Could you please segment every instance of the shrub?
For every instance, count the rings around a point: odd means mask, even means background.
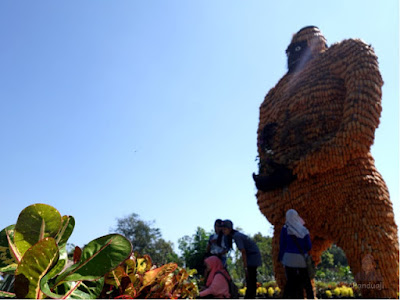
[[[197,282],[192,278],[196,270],[187,271],[179,266],[175,263],[169,263],[157,268],[153,266],[151,258],[147,255],[141,256],[137,252],[114,270],[106,274],[105,279],[105,285],[102,294],[102,298],[169,298],[173,299],[180,298],[187,298],[194,299],[198,294]]]
[[[0,231],[0,271],[7,274],[4,282],[0,288],[0,297],[34,298],[41,299],[46,297],[55,298],[69,297],[74,298],[98,298],[104,283],[104,274],[114,269],[132,253],[132,244],[124,237],[117,234],[112,234],[101,237],[88,243],[82,250],[77,246],[73,262],[69,261],[66,248],[67,241],[72,233],[75,223],[73,216],[63,216],[54,208],[45,204],[35,204],[25,208],[20,214],[15,225],[11,225]]]

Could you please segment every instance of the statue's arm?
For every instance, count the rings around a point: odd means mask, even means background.
[[[383,82],[379,71],[377,58],[372,48],[360,40],[351,39],[342,42],[333,46],[332,53],[335,57],[334,62],[331,67],[332,73],[343,79],[345,94],[342,119],[339,129],[334,136],[323,144],[308,152],[298,161],[293,163],[294,173],[299,178],[306,178],[313,175],[325,172],[334,168],[341,168],[345,166],[349,160],[358,157],[365,156],[370,150],[370,148],[373,143],[375,130],[378,126],[381,112],[381,98],[382,94],[381,89]]]

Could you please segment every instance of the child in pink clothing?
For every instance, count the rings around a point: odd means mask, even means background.
[[[223,266],[222,262],[217,256],[211,256],[204,260],[206,267],[206,271],[208,274],[206,285],[206,289],[200,292],[200,297],[212,296],[214,298],[230,298],[228,280],[230,280],[230,276]]]

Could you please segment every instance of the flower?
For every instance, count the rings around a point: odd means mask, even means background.
[[[353,291],[351,287],[343,286],[340,289],[341,292],[341,296],[347,298],[354,297],[354,295]]]
[[[262,295],[267,293],[267,289],[265,287],[259,286],[261,287],[258,287],[256,292],[257,294],[258,295]]]
[[[274,288],[270,287],[268,289],[268,293],[269,297],[273,297],[274,293],[275,293]]]
[[[332,292],[330,290],[326,290],[325,293],[328,298],[332,298]]]
[[[244,296],[246,292],[247,288],[248,287],[243,287],[245,288],[239,289],[239,294],[242,296]]]
[[[337,287],[333,290],[334,295],[338,297],[341,295],[341,289]]]
[[[281,293],[281,289],[277,286],[276,288],[275,286],[275,292],[276,294],[280,294]]]

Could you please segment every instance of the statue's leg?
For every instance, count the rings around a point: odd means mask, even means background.
[[[311,239],[312,247],[309,253],[313,258],[314,261],[318,269],[318,265],[321,261],[321,257],[322,253],[326,250],[332,245],[332,241],[316,236],[311,236]],[[314,279],[313,281],[312,279],[311,282],[313,290],[315,297],[317,294],[317,292]]]
[[[348,232],[342,235],[337,244],[344,250],[350,267],[356,282],[363,296],[369,298],[388,298],[397,297],[398,289],[399,268],[398,259],[398,245],[391,239],[386,236],[383,229],[376,224],[366,222],[347,230]],[[348,221],[352,220],[349,216]]]
[[[311,239],[312,244],[312,248],[310,251],[311,256],[312,256],[315,263],[317,266],[321,261],[321,256],[323,252],[329,248],[332,244],[332,240],[328,240],[317,236],[312,236]]]
[[[392,206],[386,186],[378,173],[374,172],[373,176],[365,176],[362,180],[356,179],[353,185],[354,189],[347,194],[348,198],[347,204],[341,212],[338,212],[337,225],[337,245],[345,251],[351,270],[364,298],[391,298],[398,297],[399,287],[399,249],[397,231],[397,227],[394,221],[394,216]]]

